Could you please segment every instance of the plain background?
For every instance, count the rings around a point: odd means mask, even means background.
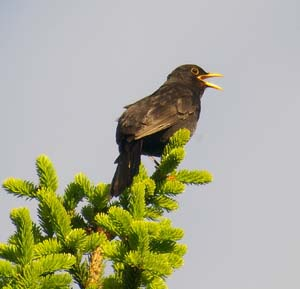
[[[161,85],[170,71],[183,63],[196,63],[208,71],[224,73],[225,78],[213,80],[224,88],[224,92],[207,89],[203,98],[201,118],[195,135],[187,146],[187,156],[181,167],[206,169],[214,173],[214,183],[200,187],[189,187],[180,199],[180,209],[171,215],[174,224],[186,230],[184,241],[189,247],[184,267],[174,273],[168,281],[169,288],[242,289],[300,289],[300,250],[299,129],[300,23],[299,18],[300,2],[295,0],[211,1],[198,0],[174,1],[91,1],[27,1],[1,0],[0,5],[0,136],[0,180],[10,176],[36,180],[34,161],[41,152],[47,154],[54,163],[60,178],[60,192],[80,170],[85,173],[95,182],[110,182],[115,169],[113,162],[117,155],[115,140],[116,119],[123,111],[123,106],[151,93]],[[1,230],[0,241],[4,242],[14,229],[9,219],[10,209],[20,206],[30,206],[34,218],[35,208],[34,203],[14,198],[1,190],[0,199]],[[148,169],[152,169],[153,164],[145,159]]]

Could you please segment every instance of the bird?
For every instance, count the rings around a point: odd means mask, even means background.
[[[188,129],[192,135],[195,131],[200,114],[201,108],[201,98],[206,88],[210,87],[219,90],[223,89],[219,86],[205,80],[212,77],[222,77],[223,75],[219,73],[209,73],[197,65],[191,64],[185,64],[176,68],[167,76],[167,80],[152,94],[124,107],[125,110],[118,120],[116,132],[116,140],[119,150],[119,155],[115,161],[117,167],[110,186],[110,193],[111,197],[116,197],[123,193],[124,190],[132,184],[134,176],[138,174],[141,161],[141,155],[146,155],[154,157],[160,157],[171,136],[178,130],[182,128]]]

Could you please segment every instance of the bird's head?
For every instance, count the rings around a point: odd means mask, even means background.
[[[206,81],[206,79],[213,77],[223,77],[223,75],[219,73],[209,73],[205,71],[200,67],[196,65],[190,64],[186,64],[178,67],[169,74],[168,79],[168,80],[173,81],[181,81],[189,83],[203,89],[210,87],[215,89],[222,90],[223,89],[219,86],[215,84]]]

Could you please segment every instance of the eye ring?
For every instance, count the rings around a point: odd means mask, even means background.
[[[195,75],[198,75],[199,73],[199,69],[195,67],[192,67],[191,69],[191,73]]]

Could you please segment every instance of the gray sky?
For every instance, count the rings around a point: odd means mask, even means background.
[[[83,171],[95,182],[110,182],[115,169],[113,162],[118,153],[114,138],[117,118],[125,105],[151,93],[163,82],[170,71],[183,63],[197,63],[208,71],[224,73],[225,79],[214,81],[224,87],[224,92],[207,89],[203,98],[201,118],[195,135],[187,146],[187,156],[182,167],[208,169],[215,175],[214,183],[201,187],[189,187],[180,199],[180,210],[171,215],[174,225],[184,228],[186,234],[184,240],[189,249],[185,259],[185,265],[168,280],[169,288],[242,289],[295,289],[300,287],[300,214],[299,165],[300,161],[299,112],[300,22],[299,18],[300,2],[295,0],[211,1],[176,1],[172,0],[160,1],[4,1],[0,1],[0,95],[1,99],[0,124],[1,133],[0,168],[0,180],[10,176],[36,180],[34,163],[37,156],[42,153],[47,154],[55,164],[60,178],[60,191],[71,181],[76,173]],[[25,205],[33,208],[33,204],[7,195],[1,189],[0,200],[0,212],[1,224],[0,241],[4,242],[14,229],[8,217],[11,208]],[[151,169],[152,164],[146,160],[147,166]]]

